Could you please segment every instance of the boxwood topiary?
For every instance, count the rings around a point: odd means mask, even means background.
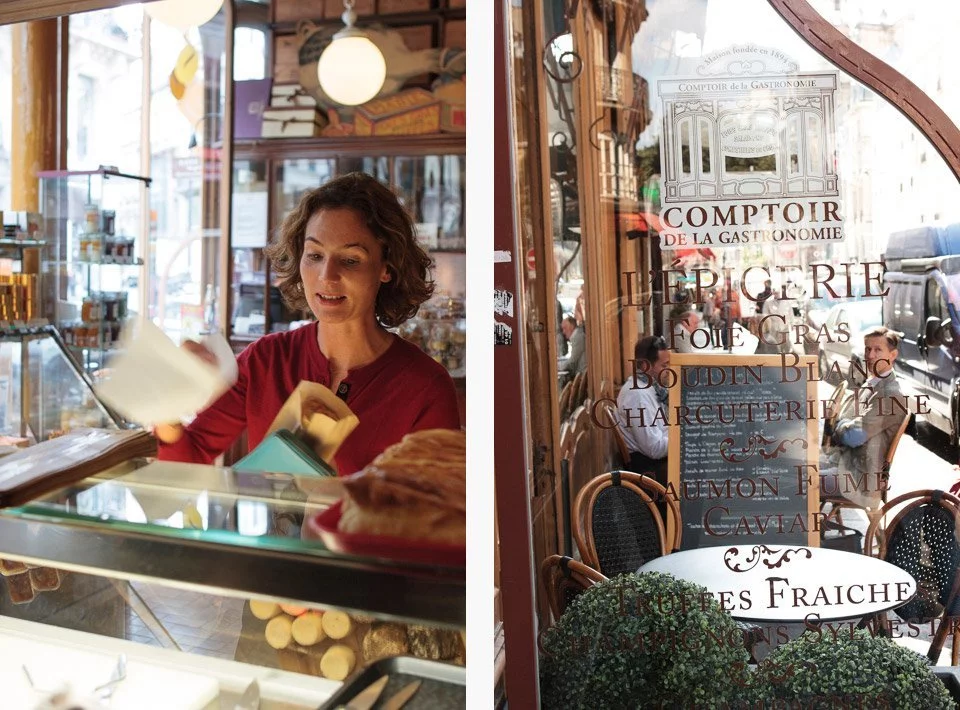
[[[869,708],[883,710],[951,710],[955,705],[944,685],[932,672],[923,656],[884,637],[874,637],[864,630],[858,630],[853,635],[809,632],[775,649],[767,658],[758,671],[758,690],[765,700],[764,707],[793,707],[799,700],[799,707],[814,709]]]
[[[744,646],[743,631],[703,587],[660,573],[625,574],[592,587],[575,599],[555,625],[541,636],[540,677],[542,708],[559,710],[623,708],[724,708],[753,695],[746,668],[749,658]]]

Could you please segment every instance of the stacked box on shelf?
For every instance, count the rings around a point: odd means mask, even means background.
[[[440,129],[441,115],[441,101],[429,92],[415,87],[386,97],[373,100],[357,108],[355,118],[355,134],[361,136],[409,135],[438,133]]]
[[[263,112],[263,116],[261,136],[265,138],[282,137],[318,137],[328,121],[315,99],[296,83],[274,83],[271,88],[270,107]]]

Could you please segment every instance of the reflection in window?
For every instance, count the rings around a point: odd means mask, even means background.
[[[799,140],[799,129],[798,125],[800,118],[797,114],[788,117],[787,121],[788,141],[788,174],[792,177],[800,174],[799,153],[800,155]]]
[[[691,138],[691,119],[687,118],[680,123],[680,138],[681,144],[680,148],[681,156],[681,173],[685,175],[690,174],[691,170],[690,144]]]
[[[705,175],[712,173],[712,139],[710,127],[710,122],[704,118],[699,118],[700,132],[701,171]]]
[[[930,280],[927,286],[927,313],[926,317],[935,317],[941,321],[949,316],[940,287],[936,281]]]
[[[725,163],[724,167],[726,172],[731,173],[770,172],[776,172],[776,157],[774,153],[768,155],[750,158],[738,158],[729,156],[725,156]]]
[[[262,536],[268,532],[269,524],[269,512],[266,504],[259,502],[242,500],[237,502],[237,529],[239,534],[249,536]]]
[[[233,57],[234,61],[233,72],[235,81],[265,79],[266,68],[265,57],[265,31],[249,27],[237,27],[234,32],[234,41],[235,45]]]
[[[806,122],[807,172],[807,176],[821,176],[824,174],[823,163],[823,152],[822,147],[823,125],[821,117],[813,113],[807,113]]]

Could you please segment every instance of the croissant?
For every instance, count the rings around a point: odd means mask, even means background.
[[[464,432],[434,429],[408,434],[398,443],[388,448],[361,472],[343,479],[344,495],[342,516],[339,525],[341,531],[431,540],[459,544],[466,543],[466,484],[465,475],[466,441]]]

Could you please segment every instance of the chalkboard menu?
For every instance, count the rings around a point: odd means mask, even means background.
[[[820,409],[815,381],[808,378],[816,372],[815,357],[787,355],[676,354],[671,358],[670,393],[667,417],[670,433],[668,494],[678,499],[683,527],[681,549],[757,543],[818,546],[820,530],[814,519],[820,508],[816,469],[819,447],[817,422]]]

